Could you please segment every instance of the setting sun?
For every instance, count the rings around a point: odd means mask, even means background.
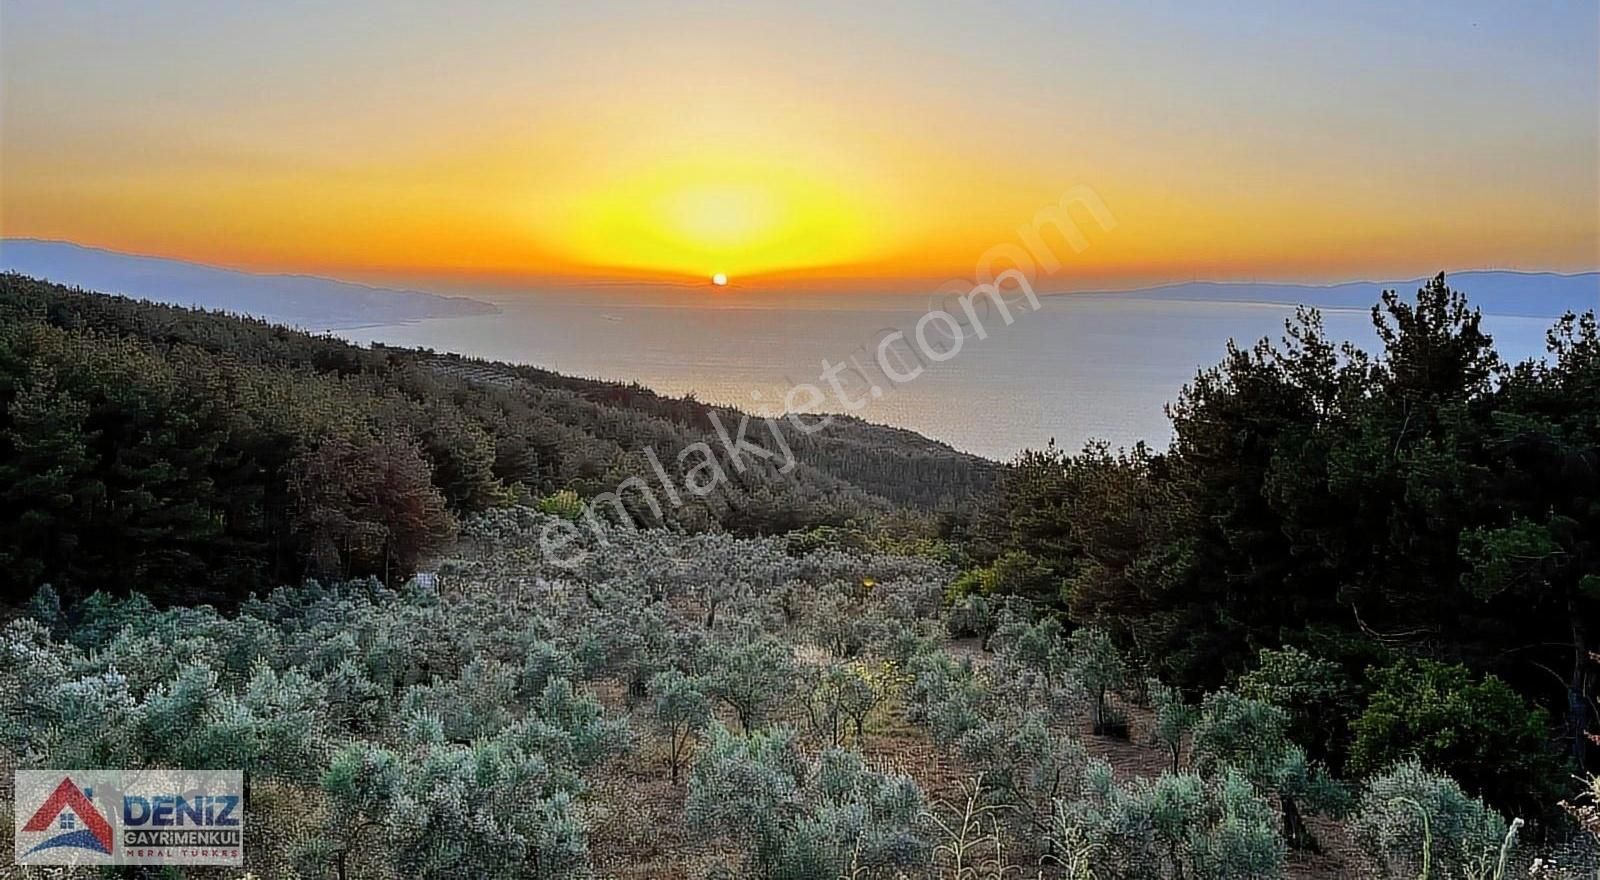
[[[728,282],[726,274],[718,272],[714,274],[711,279],[712,284],[716,286],[726,286]]]
[[[309,13],[268,6],[194,22],[158,21],[138,4],[102,8],[90,27],[56,4],[8,4],[3,39],[7,99],[0,111],[0,225],[5,236],[57,239],[258,271],[316,273],[419,285],[443,279],[658,281],[699,284],[719,270],[750,290],[822,280],[873,290],[969,276],[979,255],[1006,243],[1072,186],[1090,186],[1116,215],[1119,231],[1072,255],[1053,283],[1062,289],[1213,278],[1413,277],[1440,266],[1495,265],[1587,270],[1597,258],[1593,10],[1494,16],[1508,38],[1468,15],[1443,39],[1430,15],[1397,12],[1393,41],[1366,41],[1367,20],[1309,13],[1269,17],[1286,45],[1316,48],[1286,65],[1252,52],[1256,24],[1246,7],[1188,16],[1113,4],[1086,15],[1061,4],[1024,4],[1011,16],[962,5],[918,12],[914,29],[879,11],[852,11],[850,29],[802,4],[705,17],[651,4],[509,8],[477,15],[413,14],[378,29],[355,0]],[[942,57],[974,32],[1007,49],[1006,65]],[[307,52],[302,33],[347,41],[342,52]],[[1172,85],[1226,85],[1209,105]],[[99,34],[136,30],[140,40],[105,47]],[[163,94],[158,111],[134,112],[130,99]],[[269,89],[262,70],[293,71]],[[265,64],[229,63],[240,51]],[[1527,67],[1513,84],[1498,73]],[[1449,141],[1448,164],[1432,158]]]

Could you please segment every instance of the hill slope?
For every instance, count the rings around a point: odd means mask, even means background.
[[[0,493],[7,502],[0,518],[3,601],[19,602],[47,580],[69,595],[113,584],[176,599],[223,601],[300,577],[401,576],[449,539],[455,517],[511,503],[621,493],[628,516],[642,524],[765,535],[822,525],[914,520],[991,486],[999,466],[914,435],[843,419],[812,435],[784,432],[795,457],[792,466],[747,455],[737,464],[723,430],[736,436],[745,414],[684,399],[665,398],[639,386],[575,379],[540,370],[385,347],[369,349],[255,320],[83,292],[14,275],[0,275]],[[714,454],[726,479],[703,497],[681,493],[668,505],[652,455],[679,485],[696,464],[695,447]],[[759,421],[749,424],[749,442],[772,452],[778,445]],[[629,480],[643,480],[656,497],[618,489]]]

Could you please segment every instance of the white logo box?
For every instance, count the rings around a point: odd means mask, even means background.
[[[139,769],[135,770],[18,770],[15,774],[15,859],[18,864],[59,865],[239,865],[243,864],[244,805],[240,770]]]

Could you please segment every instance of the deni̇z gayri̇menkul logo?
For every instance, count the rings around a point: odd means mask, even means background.
[[[243,858],[243,820],[242,775],[239,771],[157,770],[20,770],[16,772],[15,855],[17,864],[91,865],[104,864],[153,865],[241,865]]]
[[[22,826],[21,832],[32,833],[58,832],[33,845],[24,853],[19,852],[18,859],[46,850],[58,848],[77,848],[111,856],[114,844],[113,832],[109,821],[92,802],[93,788],[81,789],[68,777],[64,778],[44,802]]]

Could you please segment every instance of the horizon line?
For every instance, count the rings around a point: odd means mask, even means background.
[[[921,285],[949,283],[952,279],[936,275],[920,276],[867,274],[853,275],[799,275],[800,270],[731,277],[727,286],[713,286],[709,275],[704,279],[672,273],[642,273],[634,278],[624,274],[582,274],[519,272],[511,270],[438,267],[401,269],[389,267],[346,267],[354,276],[314,269],[265,269],[156,253],[130,251],[65,239],[0,234],[0,247],[9,242],[63,246],[128,258],[168,262],[193,267],[265,278],[298,278],[346,284],[382,291],[425,293],[441,296],[460,296],[421,287],[401,287],[396,283],[423,284],[430,282],[481,283],[497,289],[548,286],[591,288],[658,287],[679,290],[705,290],[721,296],[784,291],[830,294],[862,293],[904,295],[927,293]],[[1400,278],[1357,277],[1331,281],[1294,278],[1234,278],[1197,276],[1128,286],[1095,286],[1067,289],[1039,289],[1037,295],[1111,294],[1161,290],[1193,285],[1291,286],[1312,289],[1330,289],[1344,286],[1399,284],[1426,280],[1441,272],[1446,276],[1488,273],[1569,278],[1600,274],[1600,265],[1574,271],[1547,268],[1531,269],[1490,265],[1439,270]],[[409,282],[376,282],[362,274],[415,279]],[[808,284],[820,285],[815,290],[796,290]],[[883,284],[893,289],[870,289],[871,284]]]

